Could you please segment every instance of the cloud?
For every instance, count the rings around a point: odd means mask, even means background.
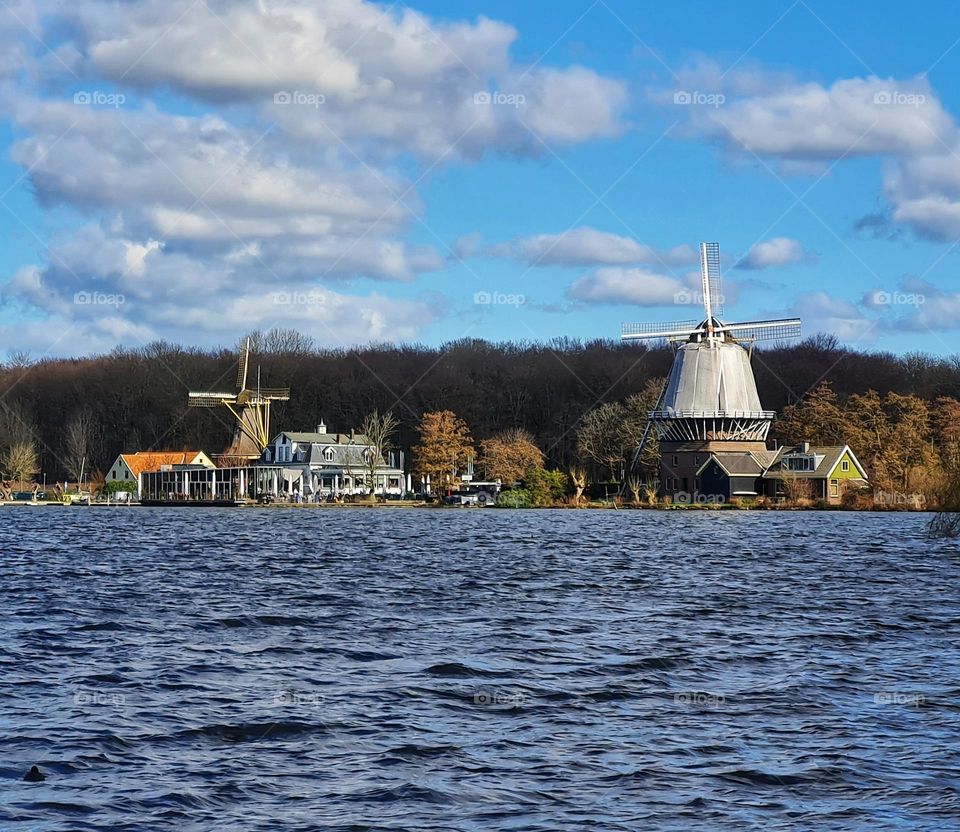
[[[665,267],[691,265],[699,262],[699,254],[690,245],[681,245],[669,250],[658,250],[629,238],[587,227],[581,227],[557,234],[544,234],[518,238],[508,243],[495,244],[486,252],[494,256],[515,258],[534,266],[575,266],[652,264],[657,263]]]
[[[625,84],[584,67],[525,67],[512,61],[509,51],[518,34],[512,26],[481,16],[474,22],[436,20],[402,5],[389,7],[360,0],[284,0],[256,5],[236,0],[207,4],[183,0],[149,0],[137,4],[85,3],[70,16],[86,72],[148,91],[170,88],[203,102],[251,105],[288,135],[332,148],[344,143],[391,153],[410,151],[429,158],[478,158],[488,151],[540,155],[541,142],[566,144],[618,134],[627,96]]]
[[[758,70],[732,72],[728,78],[709,63],[681,74],[681,83],[696,84],[723,100],[714,106],[698,105],[693,100],[678,108],[670,91],[658,91],[653,98],[673,107],[673,113],[685,116],[688,133],[724,147],[731,159],[751,161],[757,156],[770,161],[783,176],[825,174],[829,164],[860,157],[877,157],[884,160],[883,190],[891,207],[863,219],[856,228],[894,237],[897,228],[887,228],[883,220],[911,228],[918,236],[946,242],[960,237],[960,131],[953,116],[945,110],[925,76],[903,79],[871,77],[840,78],[829,85],[801,82],[790,76]]]
[[[568,288],[566,293],[569,300],[601,304],[630,304],[649,307],[671,305],[691,294],[688,286],[679,279],[638,268],[605,267],[575,280]]]
[[[824,291],[803,293],[797,296],[789,312],[793,316],[801,318],[803,329],[807,332],[822,332],[835,335],[838,339],[851,343],[863,343],[872,342],[880,334],[875,321],[866,318],[856,306],[842,299],[833,297]]]
[[[735,267],[744,270],[757,270],[790,265],[812,259],[805,252],[799,241],[785,237],[778,237],[753,245],[741,260],[736,263]]]
[[[943,109],[924,77],[902,80],[872,77],[837,80],[828,87],[815,83],[786,82],[755,95],[733,97],[716,107],[688,107],[691,123],[695,130],[724,143],[733,154],[753,154],[792,160],[834,160],[839,158],[884,155],[897,155],[937,151],[957,138],[957,129],[952,117]]]
[[[408,289],[395,298],[355,285],[365,280],[390,289],[448,265],[450,252],[407,240],[412,228],[426,223],[417,185],[435,164],[455,164],[493,154],[536,157],[564,145],[620,134],[628,90],[623,82],[581,66],[524,65],[509,54],[519,34],[513,26],[481,16],[471,20],[429,17],[410,8],[353,0],[194,3],[190,0],[56,4],[41,0],[36,9],[13,0],[0,13],[0,39],[8,49],[0,63],[0,97],[16,128],[10,155],[23,169],[41,210],[56,213],[65,231],[50,241],[47,262],[25,264],[2,288],[4,300],[29,316],[43,316],[51,332],[74,322],[95,345],[109,338],[179,337],[202,344],[252,326],[303,324],[321,341],[417,338],[450,307]],[[123,304],[76,303],[74,296],[94,293],[123,298]],[[268,301],[273,292],[311,297],[311,303],[281,305]],[[467,235],[457,245],[458,256],[470,256],[483,242]],[[31,25],[33,35],[10,20],[14,10]]]

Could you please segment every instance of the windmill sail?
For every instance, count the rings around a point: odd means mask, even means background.
[[[724,300],[721,283],[720,270],[719,243],[704,243],[700,244],[701,277],[703,301],[707,320],[724,314],[723,305]]]
[[[727,332],[736,340],[747,340],[751,341],[766,340],[776,340],[797,337],[801,334],[801,319],[786,319],[748,322],[720,326],[715,331],[720,332]]]
[[[625,323],[621,325],[621,340],[631,340],[656,339],[679,337],[687,337],[698,331],[698,322],[691,320],[686,321],[651,323]]]

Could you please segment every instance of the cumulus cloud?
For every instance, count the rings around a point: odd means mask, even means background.
[[[736,268],[747,270],[758,270],[789,265],[802,262],[811,258],[805,252],[799,241],[785,237],[778,237],[753,245],[741,260],[737,262]]]
[[[515,258],[537,266],[570,266],[656,264],[667,267],[689,265],[700,262],[698,253],[689,245],[681,245],[668,250],[657,250],[630,238],[602,231],[589,227],[580,227],[558,234],[543,234],[518,238],[508,243],[497,244],[489,248],[488,253],[494,256]]]
[[[10,156],[22,166],[42,209],[71,212],[82,221],[50,243],[48,262],[21,268],[3,288],[4,299],[59,325],[75,321],[90,339],[168,337],[180,332],[189,341],[208,341],[250,326],[304,324],[322,341],[417,337],[446,311],[435,300],[399,299],[355,288],[357,282],[406,283],[447,264],[446,252],[404,239],[425,217],[416,187],[431,165],[479,158],[488,153],[531,156],[548,152],[544,148],[618,134],[627,97],[624,83],[579,66],[523,66],[509,55],[518,32],[510,25],[482,17],[469,21],[432,19],[403,5],[390,7],[361,0],[242,2],[238,0],[51,3],[41,0],[34,10],[12,0],[0,14],[0,33],[11,67],[0,61],[0,77],[27,67],[26,78],[43,81],[44,95],[29,94],[30,80],[2,87],[3,103],[18,128]],[[112,307],[74,301],[94,292],[125,299]],[[53,53],[8,20],[17,9]],[[279,305],[268,297],[285,292],[312,298],[310,303]],[[468,237],[457,247],[463,257],[482,244]]]
[[[677,112],[686,115],[687,129],[693,134],[722,145],[732,158],[749,160],[756,156],[771,160],[783,176],[826,172],[828,163],[856,157],[880,157],[886,162],[882,187],[891,209],[868,218],[857,226],[876,232],[879,218],[889,216],[891,222],[910,228],[920,236],[946,241],[960,236],[960,131],[953,116],[945,110],[925,76],[903,79],[871,77],[840,78],[829,85],[801,82],[790,76],[757,70],[733,72],[727,77],[708,64],[681,75],[682,83],[695,84],[724,100],[716,106],[689,104]],[[672,103],[669,93],[661,90],[655,97]],[[882,229],[888,237],[896,231]]]
[[[480,16],[475,22],[434,20],[403,5],[387,7],[361,0],[330,0],[321,4],[302,0],[280,0],[256,5],[235,0],[200,5],[191,0],[150,0],[138,4],[84,3],[72,16],[85,69],[90,73],[147,90],[171,88],[204,101],[252,105],[291,136],[333,147],[344,141],[373,146],[389,152],[410,151],[429,157],[477,157],[489,150],[541,154],[540,142],[572,143],[617,133],[627,96],[624,84],[581,66],[527,68],[513,63],[508,52],[518,33],[512,26]]]
[[[667,306],[678,302],[691,293],[686,283],[676,278],[640,268],[605,267],[577,279],[568,287],[567,296],[571,300],[589,303],[608,304],[632,304],[642,306]]]
[[[808,332],[821,332],[835,335],[838,339],[851,343],[868,343],[874,341],[879,333],[876,322],[869,319],[853,304],[845,300],[834,297],[825,292],[809,292],[800,294],[789,311],[791,315],[801,318],[803,329]]]

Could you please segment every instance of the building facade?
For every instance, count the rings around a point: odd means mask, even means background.
[[[411,490],[410,477],[403,472],[403,452],[389,452],[387,458],[377,453],[367,436],[353,432],[346,434],[329,432],[322,421],[313,432],[281,432],[268,444],[257,464],[280,469],[282,481],[280,485],[281,493],[308,501],[336,498],[346,495],[364,495],[373,492],[379,495],[400,496]]]
[[[216,467],[213,461],[203,451],[185,450],[183,451],[149,451],[120,454],[106,474],[105,483],[131,483],[136,487],[134,492],[138,498],[143,491],[143,474],[156,471],[166,466],[181,465],[189,465],[212,469]]]

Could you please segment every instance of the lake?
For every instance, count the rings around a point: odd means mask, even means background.
[[[960,816],[960,543],[925,540],[926,515],[800,512],[515,511],[511,510],[19,508],[0,509],[0,677],[4,699],[0,719],[0,830],[606,830],[957,829]],[[20,781],[34,763],[48,776],[43,784]]]

